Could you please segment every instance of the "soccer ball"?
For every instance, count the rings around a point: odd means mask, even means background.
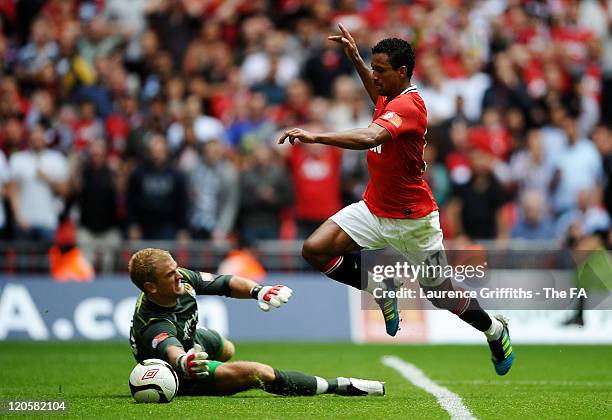
[[[165,361],[158,359],[146,359],[135,366],[130,375],[129,382],[131,393],[136,402],[140,403],[149,402],[167,403],[171,401],[175,396],[178,390],[179,383],[177,375],[171,366]]]

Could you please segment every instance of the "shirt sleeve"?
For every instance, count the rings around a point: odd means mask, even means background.
[[[194,289],[197,295],[217,295],[231,297],[231,292],[229,282],[232,277],[231,275],[220,275],[203,272],[199,272],[182,268],[178,268],[179,271],[183,277]]]
[[[397,99],[391,101],[387,106],[385,112],[373,121],[374,123],[383,127],[391,134],[392,139],[395,139],[400,134],[416,130],[417,128],[417,116],[416,111],[413,107],[407,106]]]
[[[183,348],[183,346],[177,337],[177,330],[175,325],[167,319],[161,319],[157,322],[155,322],[147,327],[142,334],[144,344],[157,358],[170,362],[167,355],[167,350],[169,346],[175,346]]]

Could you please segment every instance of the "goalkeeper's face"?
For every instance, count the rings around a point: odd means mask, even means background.
[[[159,261],[157,265],[157,273],[156,294],[160,297],[167,299],[172,299],[180,296],[185,292],[182,280],[182,276],[178,270],[177,271],[178,266],[175,260],[171,257]]]

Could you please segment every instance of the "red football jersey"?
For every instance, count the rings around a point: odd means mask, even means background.
[[[324,220],[342,208],[340,181],[340,175],[342,151],[337,148],[321,145],[297,145],[292,148],[288,157],[293,177],[293,182],[295,194],[295,213],[298,219],[312,221]]]
[[[392,139],[366,152],[370,179],[363,198],[370,211],[376,216],[397,219],[412,219],[424,217],[438,208],[429,187],[422,177],[425,167],[423,153],[426,142],[424,137],[427,129],[427,113],[425,105],[415,86],[411,86],[389,102],[387,97],[379,96],[375,108],[373,122],[387,129],[391,135]]]

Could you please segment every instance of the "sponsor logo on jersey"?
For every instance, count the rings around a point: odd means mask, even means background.
[[[196,309],[190,318],[185,322],[183,332],[183,339],[186,340],[192,339],[191,338],[198,322],[198,314],[197,309]]]
[[[154,338],[152,341],[152,348],[155,349],[156,349],[159,344],[167,338],[169,337],[169,334],[164,332],[165,333],[161,333],[154,337]]]
[[[401,124],[402,120],[401,119],[395,112],[390,111],[386,113],[381,117],[381,118],[390,122],[397,128],[399,128]]]
[[[141,379],[141,380],[145,380],[154,378],[157,374],[159,370],[160,369],[157,368],[153,369],[148,369],[144,374]]]

